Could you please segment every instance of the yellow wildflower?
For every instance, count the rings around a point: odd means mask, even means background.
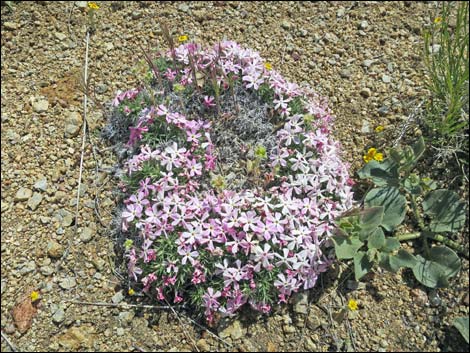
[[[90,9],[97,10],[100,8],[95,2],[88,2],[88,6]]]
[[[133,289],[134,288],[129,288],[128,293],[131,297],[132,296],[136,293],[135,292]]]
[[[188,36],[186,35],[182,35],[178,37],[178,42],[182,43],[188,40]]]
[[[348,303],[348,308],[352,311],[354,311],[358,309],[358,304],[354,299],[350,299]]]
[[[384,129],[385,128],[381,125],[380,125],[375,128],[375,132],[379,133],[383,131]]]
[[[376,153],[374,156],[374,160],[379,161],[379,162],[383,161],[383,154],[381,153]]]
[[[267,62],[264,64],[264,67],[268,70],[272,70],[272,67],[271,63]]]
[[[40,297],[39,293],[36,291],[32,291],[30,295],[31,299],[32,303],[33,302],[37,301]]]
[[[378,151],[374,148],[370,148],[367,153],[367,154],[363,156],[364,161],[367,163],[374,159],[374,156],[377,152]]]
[[[436,17],[434,20],[434,24],[440,24],[442,21],[442,17],[438,16],[440,17]]]

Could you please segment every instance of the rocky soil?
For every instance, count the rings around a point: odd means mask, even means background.
[[[1,51],[1,309],[2,351],[152,351],[344,351],[466,351],[469,347],[452,326],[454,317],[468,315],[468,261],[464,259],[462,271],[448,289],[433,291],[421,286],[408,274],[376,274],[357,284],[349,268],[338,265],[322,278],[316,289],[296,296],[290,305],[280,307],[269,317],[255,316],[249,311],[209,329],[198,325],[189,312],[140,305],[141,297],[129,297],[121,275],[116,269],[117,258],[110,226],[117,200],[113,190],[118,182],[111,176],[115,158],[98,133],[105,123],[102,105],[111,101],[118,89],[125,90],[137,85],[140,74],[137,62],[142,59],[138,44],[151,49],[164,48],[164,43],[159,22],[164,20],[175,36],[185,34],[201,43],[212,43],[223,38],[235,40],[258,51],[292,81],[309,83],[329,99],[336,116],[335,135],[344,146],[344,158],[350,161],[354,172],[361,165],[364,152],[375,143],[374,127],[384,125],[388,143],[398,134],[401,125],[425,96],[421,56],[422,31],[436,15],[435,4],[420,2],[305,2],[259,3],[230,1],[208,2],[116,2],[102,1],[96,13],[96,33],[90,38],[89,65],[91,97],[87,118],[89,132],[86,143],[77,221],[76,214],[83,121],[83,72],[85,52],[86,2],[12,2],[12,8],[2,5]],[[339,314],[349,298],[357,299],[360,308],[342,319]],[[30,293],[39,291],[40,299],[31,305]]]

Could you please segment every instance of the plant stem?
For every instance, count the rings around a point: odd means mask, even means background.
[[[425,230],[424,221],[419,211],[417,204],[415,195],[411,194],[410,193],[411,204],[413,211],[414,214],[418,223],[420,230]],[[422,233],[423,235],[423,245],[426,256],[429,256],[430,251],[428,242],[427,235],[426,233]]]
[[[456,251],[467,258],[468,258],[468,254],[465,252],[465,248],[461,244],[446,237],[442,235],[429,232],[416,232],[414,233],[408,233],[400,234],[396,236],[397,240],[401,242],[420,238],[423,234],[424,239],[428,238],[442,243]]]

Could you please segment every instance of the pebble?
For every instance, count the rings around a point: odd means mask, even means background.
[[[45,178],[41,178],[34,184],[33,188],[38,191],[46,191],[47,189],[47,179]]]
[[[70,112],[66,120],[65,125],[65,136],[68,137],[74,137],[78,135],[80,131],[83,121],[81,114],[77,112]]]
[[[27,204],[30,209],[34,211],[36,210],[39,205],[42,201],[43,197],[40,193],[35,192],[32,197],[28,200]]]
[[[118,291],[111,299],[114,304],[117,304],[121,302],[124,298],[124,296],[123,291]]]
[[[19,28],[19,25],[17,23],[11,22],[4,22],[1,26],[7,30],[15,30]]]
[[[54,313],[52,317],[52,320],[53,322],[58,324],[64,321],[65,319],[65,312],[63,308],[58,308]]]
[[[201,337],[196,343],[197,348],[201,351],[206,352],[210,351],[210,347],[206,340],[202,338]]]
[[[46,112],[48,110],[49,104],[47,100],[43,99],[39,99],[39,100],[34,101],[33,106],[33,111],[37,112],[38,113]]]
[[[122,327],[118,327],[116,330],[116,334],[119,336],[123,336],[125,332],[123,328]]]
[[[362,88],[360,91],[360,95],[364,97],[365,98],[369,98],[371,95],[371,90],[368,88]]]
[[[219,333],[220,338],[225,338],[229,337],[233,340],[236,340],[241,338],[245,336],[246,333],[246,329],[242,327],[240,321],[236,320],[235,319],[232,323]]]
[[[66,39],[67,37],[66,35],[60,32],[55,32],[54,35],[59,41],[62,41]]]
[[[361,128],[361,133],[367,134],[371,132],[370,124],[367,120],[363,120]]]
[[[20,265],[21,266],[18,272],[22,275],[24,275],[28,273],[33,272],[35,271],[36,267],[35,261],[31,260],[32,261],[28,261]]]
[[[289,30],[291,27],[291,23],[289,21],[285,20],[284,19],[281,23],[281,27],[286,30]]]
[[[25,188],[23,187],[18,190],[15,196],[15,201],[25,201],[31,198],[32,194],[32,190],[31,189]]]
[[[350,70],[348,69],[344,69],[340,71],[340,77],[343,78],[347,79],[351,78],[352,75]]]
[[[83,228],[81,233],[80,236],[80,240],[85,243],[89,242],[93,237],[93,233],[94,233],[93,229],[89,228],[90,227],[86,227],[84,228]]]
[[[10,208],[10,204],[3,200],[1,200],[1,211],[2,213],[6,211]]]
[[[293,300],[294,305],[293,309],[295,313],[300,314],[305,314],[305,316],[308,312],[309,307],[308,302],[308,294],[305,292],[301,292],[296,294],[295,295],[292,300]]]
[[[365,20],[361,21],[358,25],[358,29],[363,30],[367,29],[369,25],[367,21]]]
[[[362,63],[362,66],[368,68],[375,63],[375,60],[366,59],[366,61],[365,59]]]
[[[55,269],[53,267],[49,266],[42,266],[40,269],[41,274],[45,276],[49,276],[53,274],[55,271]]]
[[[186,13],[187,12],[189,11],[189,7],[188,4],[184,3],[182,3],[178,6],[178,10],[179,10]]]
[[[382,77],[382,81],[385,83],[390,83],[391,81],[391,77],[385,74],[383,74]]]
[[[338,9],[337,14],[336,12],[336,17],[339,18],[343,17],[345,13],[345,8],[340,7],[342,8]]]
[[[53,240],[49,240],[47,244],[47,255],[52,258],[59,258],[63,255],[64,249],[62,245],[57,242]]]
[[[382,116],[386,116],[389,112],[389,107],[387,106],[383,106],[378,109],[378,112],[381,117]]]
[[[68,290],[66,289],[70,289],[76,286],[76,281],[74,277],[65,277],[67,278],[63,278],[59,283],[59,286],[63,289]]]

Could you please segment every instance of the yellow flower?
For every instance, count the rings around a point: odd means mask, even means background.
[[[350,299],[348,303],[348,308],[352,311],[354,311],[358,309],[358,304],[354,299]]]
[[[32,291],[30,295],[31,299],[32,303],[33,302],[37,301],[40,297],[39,293],[36,291]]]
[[[374,160],[379,161],[379,162],[383,161],[383,154],[381,153],[376,153],[374,156]]]
[[[95,2],[88,2],[88,6],[90,9],[97,10],[100,8]]]
[[[267,62],[264,64],[264,67],[268,70],[272,70],[272,67],[271,63]]]
[[[436,17],[434,20],[434,24],[440,24],[442,21],[442,17],[438,16],[440,17]]]
[[[133,289],[134,288],[129,288],[128,293],[131,297],[132,296],[136,293],[135,292]]]
[[[381,125],[380,125],[375,128],[375,132],[379,133],[383,131],[384,129],[385,128]]]
[[[182,43],[188,40],[188,36],[186,35],[182,35],[178,37],[178,42]]]
[[[374,148],[370,148],[367,153],[367,154],[363,156],[364,161],[367,163],[374,159],[374,155],[376,154],[376,149]]]

